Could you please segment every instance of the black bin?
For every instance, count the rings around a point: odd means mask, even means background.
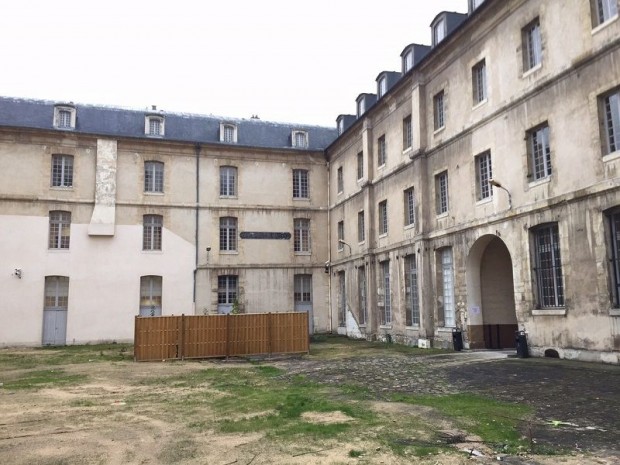
[[[463,342],[462,331],[454,329],[453,328],[452,334],[453,346],[455,351],[462,351],[463,349]]]
[[[529,353],[528,349],[526,332],[522,330],[515,332],[515,337],[517,356],[520,358],[529,358]]]

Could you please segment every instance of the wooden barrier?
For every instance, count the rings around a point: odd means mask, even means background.
[[[308,314],[304,312],[274,313],[222,315],[135,317],[134,356],[135,361],[150,361],[178,359],[222,357],[282,353],[307,353],[309,349],[308,324]]]

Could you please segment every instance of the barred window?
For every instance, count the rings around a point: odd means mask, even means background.
[[[477,200],[481,200],[489,198],[492,196],[493,192],[491,188],[490,181],[492,178],[492,171],[491,154],[489,150],[475,157],[475,161],[477,194]]]
[[[220,166],[220,196],[225,197],[233,197],[237,195],[236,183],[237,177],[237,168],[232,166]]]
[[[300,169],[293,169],[293,199],[309,199],[309,177],[308,170]]]
[[[310,220],[303,218],[294,219],[294,252],[310,252]]]
[[[237,218],[233,217],[220,217],[220,251],[237,251]]]
[[[143,250],[162,250],[162,239],[163,221],[163,217],[159,215],[143,215]]]
[[[564,307],[564,290],[558,228],[556,223],[534,228],[532,231],[534,238],[534,272],[537,289],[537,304],[538,308]]]
[[[70,155],[56,155],[52,155],[51,184],[52,187],[72,187],[73,183],[73,173],[74,157]]]
[[[51,211],[49,214],[49,236],[48,245],[49,249],[69,249],[70,245],[70,237],[71,213],[63,211]]]
[[[150,193],[162,193],[164,185],[164,163],[155,161],[146,161],[144,164],[144,191]]]

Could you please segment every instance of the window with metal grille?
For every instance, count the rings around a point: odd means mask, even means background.
[[[237,251],[237,218],[233,217],[220,217],[220,251]]]
[[[163,217],[159,215],[143,215],[143,250],[162,250],[162,239],[163,221]]]
[[[338,193],[342,193],[344,189],[343,169],[344,168],[340,167],[337,170],[337,185]]]
[[[162,135],[162,122],[160,118],[155,117],[151,117],[150,119],[149,117],[149,130],[148,134],[153,136],[157,136]]]
[[[361,212],[358,212],[357,222],[358,232],[358,242],[361,242],[360,243],[365,241],[365,215],[364,211],[359,211]]]
[[[386,155],[387,157],[386,151],[387,151],[385,135],[383,135],[377,139],[377,166],[381,166],[385,165],[386,161]]]
[[[388,234],[388,226],[387,203],[387,199],[378,204],[378,210],[379,216],[378,214],[379,226],[379,235]]]
[[[453,257],[451,248],[445,248],[440,251],[441,257],[441,270],[443,301],[444,325],[446,327],[455,327],[455,310],[454,287]]]
[[[49,238],[48,245],[49,249],[69,249],[70,245],[70,237],[71,213],[63,211],[51,211],[49,214]]]
[[[345,272],[339,272],[338,275],[339,279],[338,306],[338,325],[343,328],[346,324],[346,293]]]
[[[357,178],[358,180],[363,178],[364,176],[364,167],[363,152],[358,152],[357,157]]]
[[[57,123],[57,127],[60,128],[64,129],[68,129],[72,128],[72,112],[68,110],[58,110]]]
[[[391,296],[390,273],[390,262],[391,261],[388,260],[380,262],[380,278],[381,280],[380,285],[383,291],[383,301],[384,305],[380,314],[380,325],[386,325],[391,324],[392,320],[391,303]]]
[[[293,131],[292,137],[293,141],[293,147],[302,148],[307,148],[308,146],[308,136],[307,132],[303,131]]]
[[[615,211],[607,216],[610,224],[611,240],[611,260],[612,270],[611,277],[613,292],[613,304],[615,308],[620,308],[620,211]]]
[[[68,310],[69,277],[57,276],[45,276],[45,286],[44,309],[49,310]]]
[[[366,325],[368,320],[367,309],[367,292],[366,277],[365,266],[358,267],[358,288],[359,310],[359,325]]]
[[[620,91],[616,89],[613,92],[606,95],[601,98],[602,108],[602,114],[604,123],[603,146],[604,155],[620,150]]]
[[[542,60],[542,46],[539,17],[522,29],[522,39],[523,43],[522,47],[523,51],[523,59],[524,71],[527,71],[541,64]]]
[[[591,0],[593,4],[593,11],[594,27],[604,23],[618,15],[618,5],[617,0]]]
[[[238,292],[238,276],[234,275],[219,275],[218,278],[218,304],[233,304],[237,298]]]
[[[445,172],[440,173],[435,176],[435,185],[436,207],[436,213],[439,215],[447,212],[449,207],[448,200],[448,171],[443,171]]]
[[[51,180],[51,187],[72,187],[73,179],[73,173],[74,157],[70,155],[60,155],[54,154],[52,157]]]
[[[527,137],[528,141],[529,165],[531,176],[536,180],[546,178],[552,174],[551,157],[551,153],[549,141],[549,125],[545,124],[529,131]]]
[[[482,60],[475,65],[472,69],[473,104],[475,105],[479,104],[487,99],[487,89],[486,66],[486,61]]]
[[[406,150],[412,147],[413,132],[412,123],[412,119],[411,114],[403,119],[403,150]]]
[[[293,177],[293,199],[309,199],[309,175],[308,170],[300,169],[294,169],[292,173]]]
[[[140,315],[153,316],[161,315],[162,301],[162,276],[149,275],[140,277]]]
[[[312,303],[312,275],[308,274],[298,274],[294,276],[294,301],[297,303]]]
[[[493,193],[490,183],[492,176],[492,168],[491,155],[490,151],[483,152],[485,153],[480,154],[475,157],[475,162],[477,194],[477,200],[483,200],[492,197]]]
[[[420,325],[420,310],[419,303],[418,280],[416,257],[415,255],[409,255],[405,257],[405,288],[406,306],[407,310],[406,315],[406,326]]]
[[[337,224],[337,232],[338,240],[337,249],[341,252],[344,248],[344,222],[340,220]]]
[[[310,220],[303,218],[295,218],[294,221],[294,252],[310,252]]]
[[[236,183],[237,175],[237,168],[232,166],[220,166],[220,196],[225,197],[233,197],[237,195]]]
[[[534,272],[537,289],[537,304],[538,308],[564,307],[564,290],[560,250],[558,226],[554,223],[537,227],[532,230],[534,238],[534,252],[535,256],[533,261],[535,264]]]
[[[156,161],[146,161],[144,164],[144,191],[150,193],[163,193],[164,181],[164,163]]]
[[[404,225],[407,226],[415,224],[415,204],[414,189],[410,188],[404,191]]]
[[[434,125],[434,130],[439,130],[445,126],[444,101],[445,94],[443,90],[442,90],[433,97]]]

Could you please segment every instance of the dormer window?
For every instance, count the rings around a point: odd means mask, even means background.
[[[405,73],[409,71],[413,66],[413,50],[410,50],[403,56],[402,61],[402,65],[403,73]]]
[[[440,19],[439,19],[433,28],[433,46],[435,46],[441,42],[446,36],[446,21],[445,17]]]
[[[341,135],[344,131],[344,119],[342,118],[338,120],[337,126],[338,130],[338,134]]]
[[[357,103],[357,116],[360,117],[364,114],[366,110],[365,105],[365,100],[362,98],[359,99]]]
[[[220,142],[233,144],[237,142],[237,126],[233,124],[227,123],[220,123]]]
[[[58,129],[70,130],[75,128],[76,115],[76,111],[75,107],[69,106],[56,106],[54,109],[54,127]]]
[[[308,146],[308,135],[306,131],[302,131],[296,130],[292,132],[292,146],[296,148],[307,148]]]
[[[145,118],[145,134],[150,136],[159,137],[164,136],[164,118],[165,117],[161,116],[150,115]]]
[[[387,92],[387,77],[383,76],[378,82],[378,98],[380,98],[384,96]]]
[[[470,0],[470,12],[472,12],[478,8],[484,1],[485,0]]]

